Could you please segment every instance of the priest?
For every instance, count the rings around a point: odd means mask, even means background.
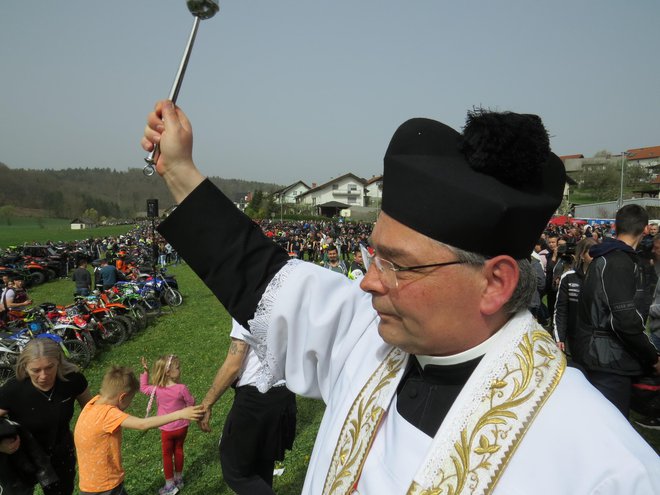
[[[250,343],[264,364],[256,385],[263,392],[283,378],[294,393],[323,400],[327,406],[311,458],[303,490],[307,494],[428,494],[432,493],[660,494],[660,460],[620,414],[575,369],[567,368],[563,354],[526,309],[537,284],[528,259],[543,228],[562,199],[565,177],[563,163],[550,151],[547,131],[537,115],[471,111],[462,134],[435,120],[416,118],[403,123],[396,131],[385,154],[382,210],[369,241],[375,252],[360,286],[340,275],[300,260],[290,260],[286,252],[267,239],[195,166],[192,159],[192,129],[184,113],[167,101],[160,101],[148,118],[141,146],[150,152],[157,143],[161,149],[156,168],[180,206],[158,228],[234,317],[251,332]]]

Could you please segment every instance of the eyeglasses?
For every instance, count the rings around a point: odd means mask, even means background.
[[[392,289],[398,287],[398,281],[396,273],[399,272],[411,271],[419,269],[454,265],[459,264],[464,264],[465,261],[458,260],[422,265],[403,267],[381,258],[377,256],[370,256],[378,270],[381,282],[388,288]]]

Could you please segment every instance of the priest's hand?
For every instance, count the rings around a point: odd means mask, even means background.
[[[158,143],[159,151],[156,157],[156,170],[164,179],[176,202],[179,203],[205,179],[196,167],[192,159],[192,152],[193,136],[192,127],[185,113],[168,100],[163,100],[156,103],[154,110],[147,116],[147,122],[141,142],[143,150],[151,152]]]

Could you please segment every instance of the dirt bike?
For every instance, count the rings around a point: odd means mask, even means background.
[[[90,299],[89,297],[77,296],[75,300],[75,305],[79,315],[87,321],[91,332],[97,345],[107,344],[114,345],[118,345],[124,342],[128,337],[128,332],[126,324],[114,317],[108,309],[100,307],[96,304],[94,298]]]
[[[151,275],[147,274],[142,274],[141,277],[144,281],[145,290],[154,290],[162,302],[170,306],[180,306],[183,301],[183,297],[178,288],[178,283],[173,275],[166,275],[166,270],[163,268],[156,270],[155,274]]]
[[[4,365],[15,366],[18,356],[28,342],[35,338],[47,338],[52,340],[58,344],[62,350],[65,357],[71,362],[83,368],[89,364],[91,357],[85,344],[77,340],[64,340],[61,336],[45,331],[43,327],[36,322],[29,322],[26,327],[16,332],[0,334],[0,364]]]

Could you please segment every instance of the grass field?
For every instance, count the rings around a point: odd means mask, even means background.
[[[70,241],[96,237],[116,236],[126,232],[134,225],[125,225],[102,227],[83,230],[70,230],[70,220],[63,219],[25,217],[13,217],[9,221],[5,218],[0,219],[0,250],[15,245],[42,243],[48,240],[57,241]]]
[[[177,268],[170,268],[168,272],[176,274],[185,302],[173,312],[168,310],[144,331],[120,346],[109,349],[95,358],[91,366],[84,371],[93,394],[97,393],[105,369],[112,364],[127,365],[140,372],[140,356],[147,357],[151,364],[160,354],[175,353],[181,358],[182,380],[199,402],[203,398],[226,354],[229,343],[230,317],[210,292],[187,266],[183,265]],[[229,390],[214,407],[212,418],[212,434],[203,433],[196,425],[191,425],[185,445],[186,462],[185,473],[186,486],[181,493],[192,495],[234,493],[223,483],[217,451],[217,446],[223,423],[233,398],[233,391]],[[155,495],[163,483],[159,430],[141,432],[126,430],[124,434],[123,453],[127,491],[132,495]],[[298,432],[294,448],[283,462],[284,474],[274,480],[274,489],[279,494],[300,494],[304,476],[324,407],[320,401],[298,398]],[[70,303],[74,284],[66,279],[48,283],[30,290],[30,294],[35,302]],[[148,398],[139,393],[128,411],[131,415],[144,416]]]

